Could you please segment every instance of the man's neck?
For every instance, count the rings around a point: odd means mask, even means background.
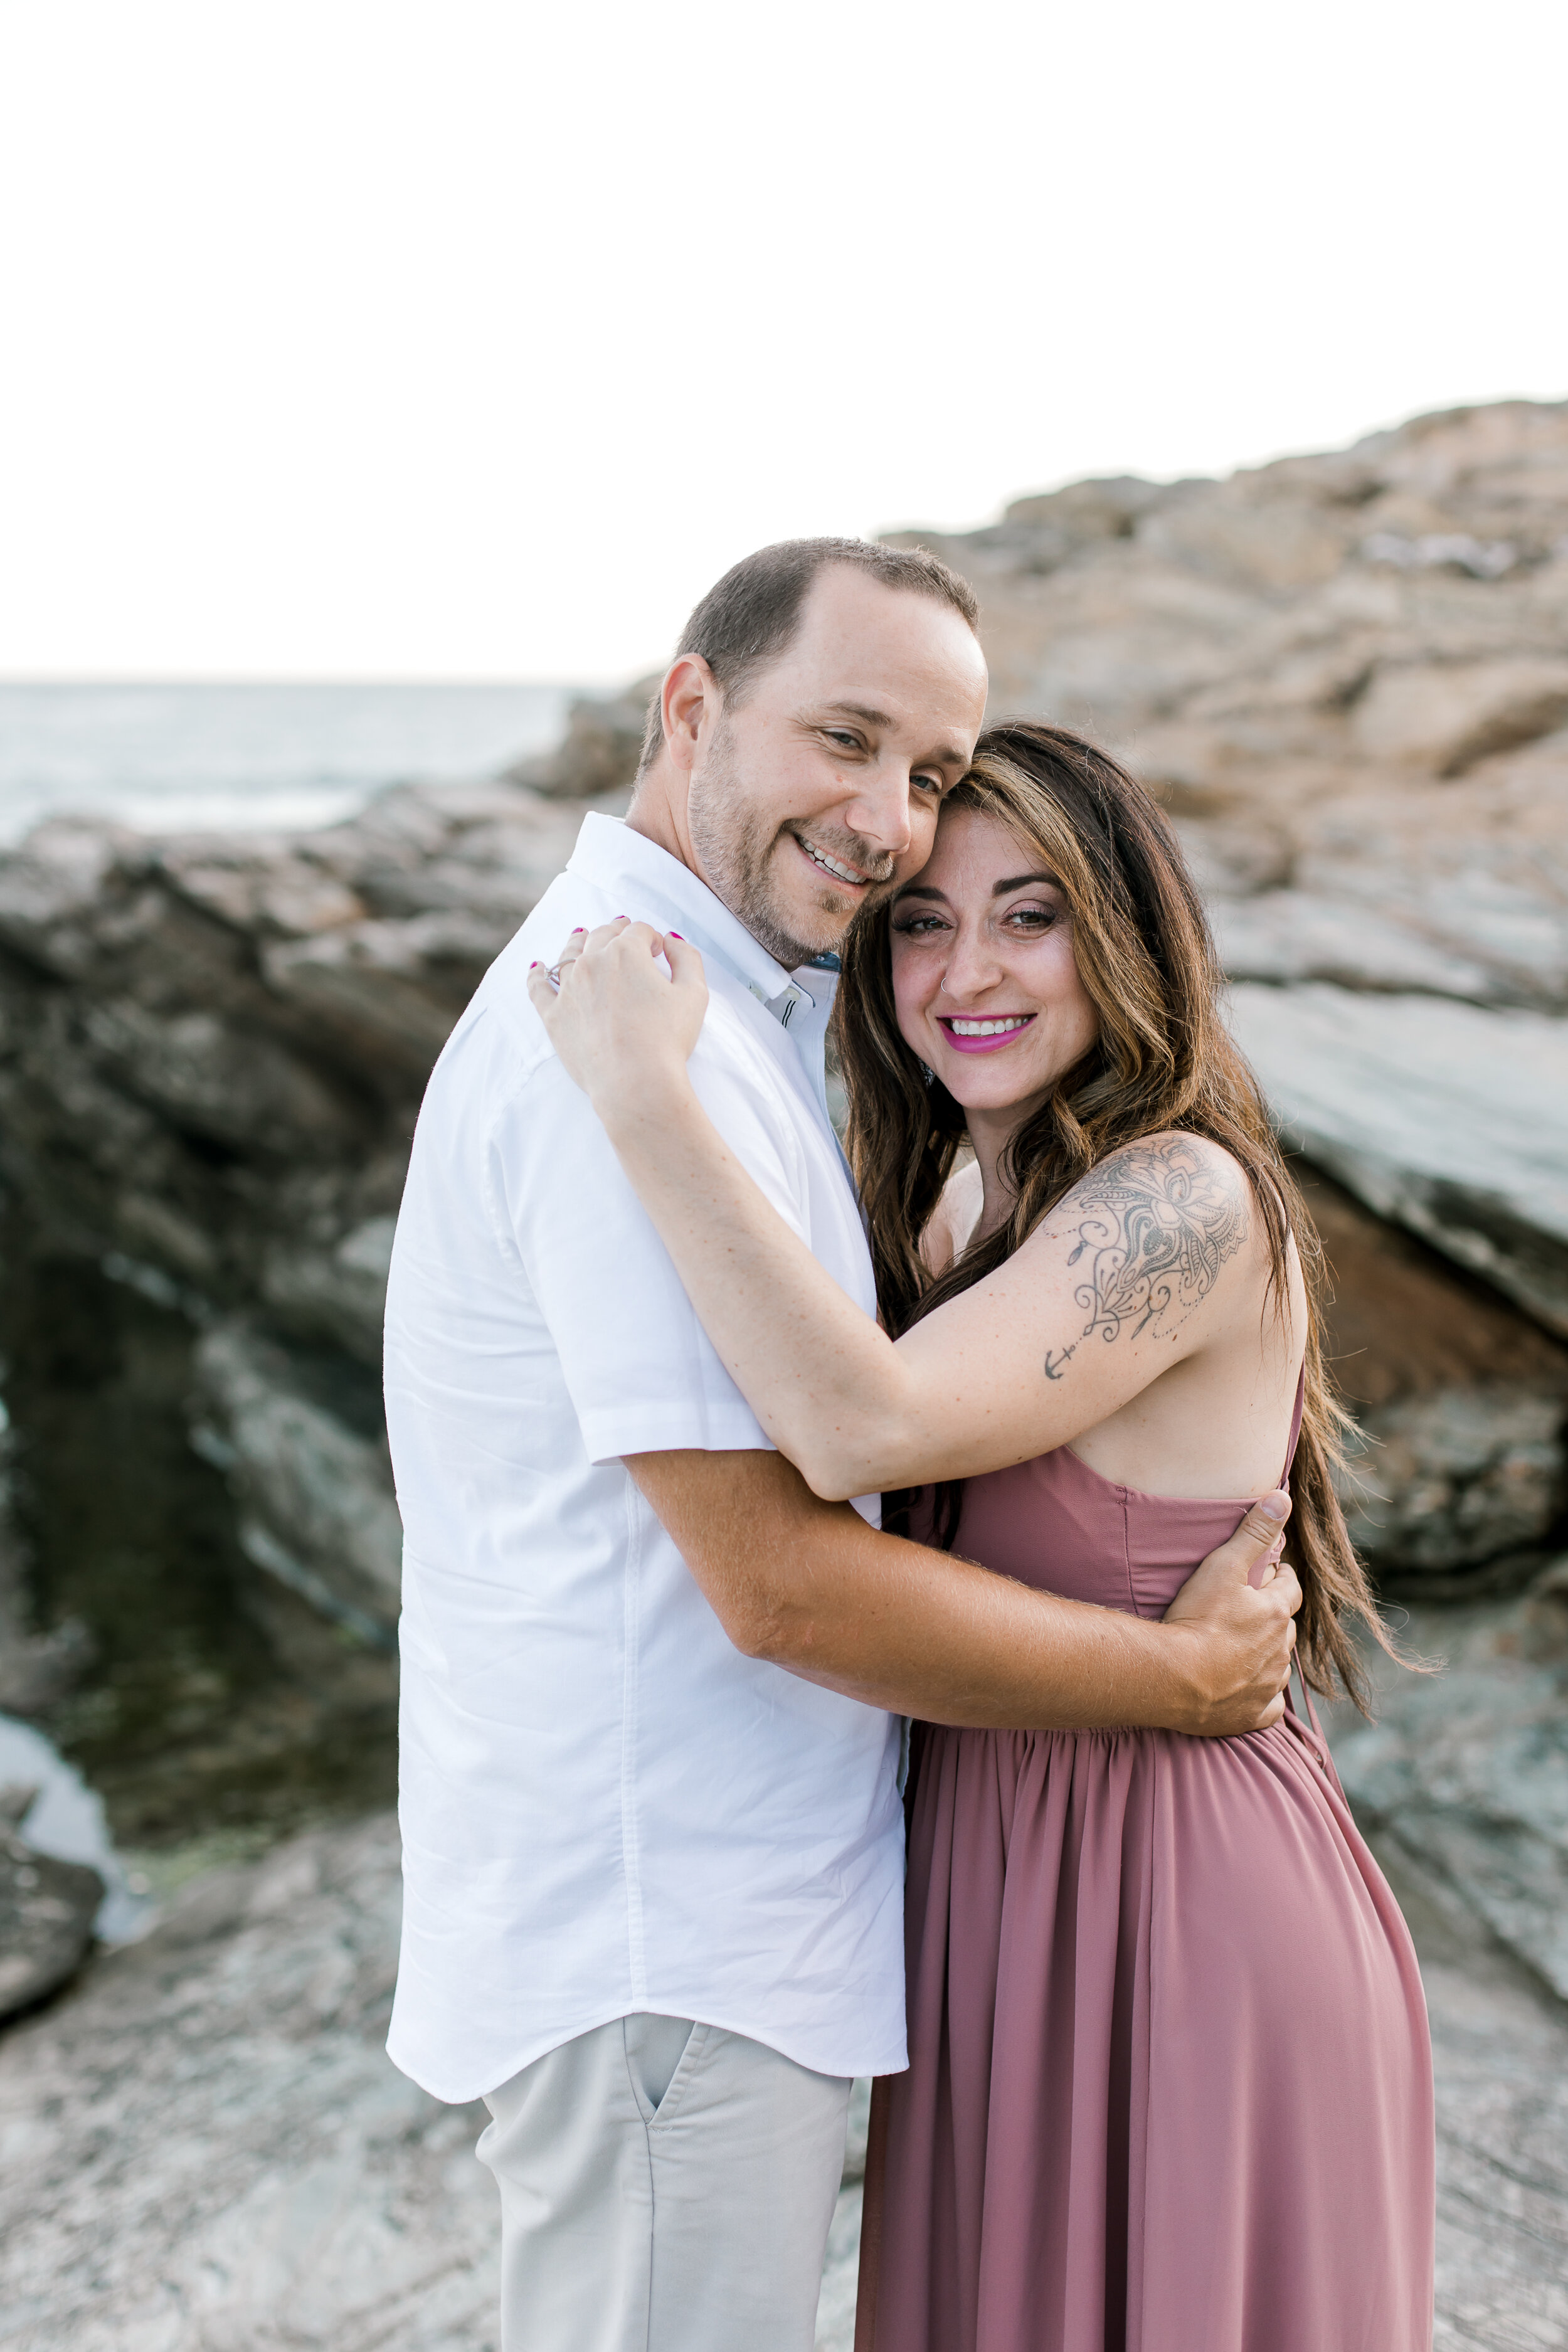
[[[648,839],[689,869],[707,887],[712,887],[697,856],[685,823],[684,800],[679,810],[666,777],[658,767],[637,782],[626,818],[626,827]]]
[[[731,904],[705,869],[692,841],[687,819],[687,799],[679,777],[674,779],[658,764],[649,775],[638,782],[626,820],[628,828],[641,835],[686,866],[783,969],[788,971],[811,959],[805,951],[781,951],[781,943],[758,935],[743,908]]]

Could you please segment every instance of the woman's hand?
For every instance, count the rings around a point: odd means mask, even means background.
[[[685,1067],[702,1027],[709,1000],[701,956],[677,934],[660,934],[647,925],[621,919],[589,932],[574,932],[552,971],[536,962],[529,974],[529,993],[563,1066],[606,1121],[611,1112],[644,1108],[685,1081]],[[662,955],[668,966],[668,978],[658,961]]]

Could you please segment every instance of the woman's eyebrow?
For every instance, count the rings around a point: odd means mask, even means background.
[[[910,883],[897,893],[894,903],[900,903],[906,898],[918,898],[947,904],[945,894],[932,887]]]
[[[996,881],[992,887],[992,896],[996,897],[1019,888],[1044,884],[1052,887],[1060,887],[1057,877],[1049,872],[1042,871]]]

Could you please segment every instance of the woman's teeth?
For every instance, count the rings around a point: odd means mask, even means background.
[[[982,1021],[948,1020],[945,1024],[956,1036],[987,1036],[1004,1034],[1022,1028],[1031,1016],[1012,1016],[1000,1019]]]

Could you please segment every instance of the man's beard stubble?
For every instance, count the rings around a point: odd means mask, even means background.
[[[876,849],[859,835],[825,824],[781,827],[758,813],[734,761],[732,736],[721,722],[700,782],[694,782],[687,811],[690,838],[710,888],[784,969],[790,971],[840,946],[847,927],[845,901],[825,876],[818,902],[824,919],[818,938],[801,940],[791,928],[800,912],[784,905],[773,882],[773,861],[783,834],[791,834],[882,882],[891,882],[896,861],[892,854]]]

